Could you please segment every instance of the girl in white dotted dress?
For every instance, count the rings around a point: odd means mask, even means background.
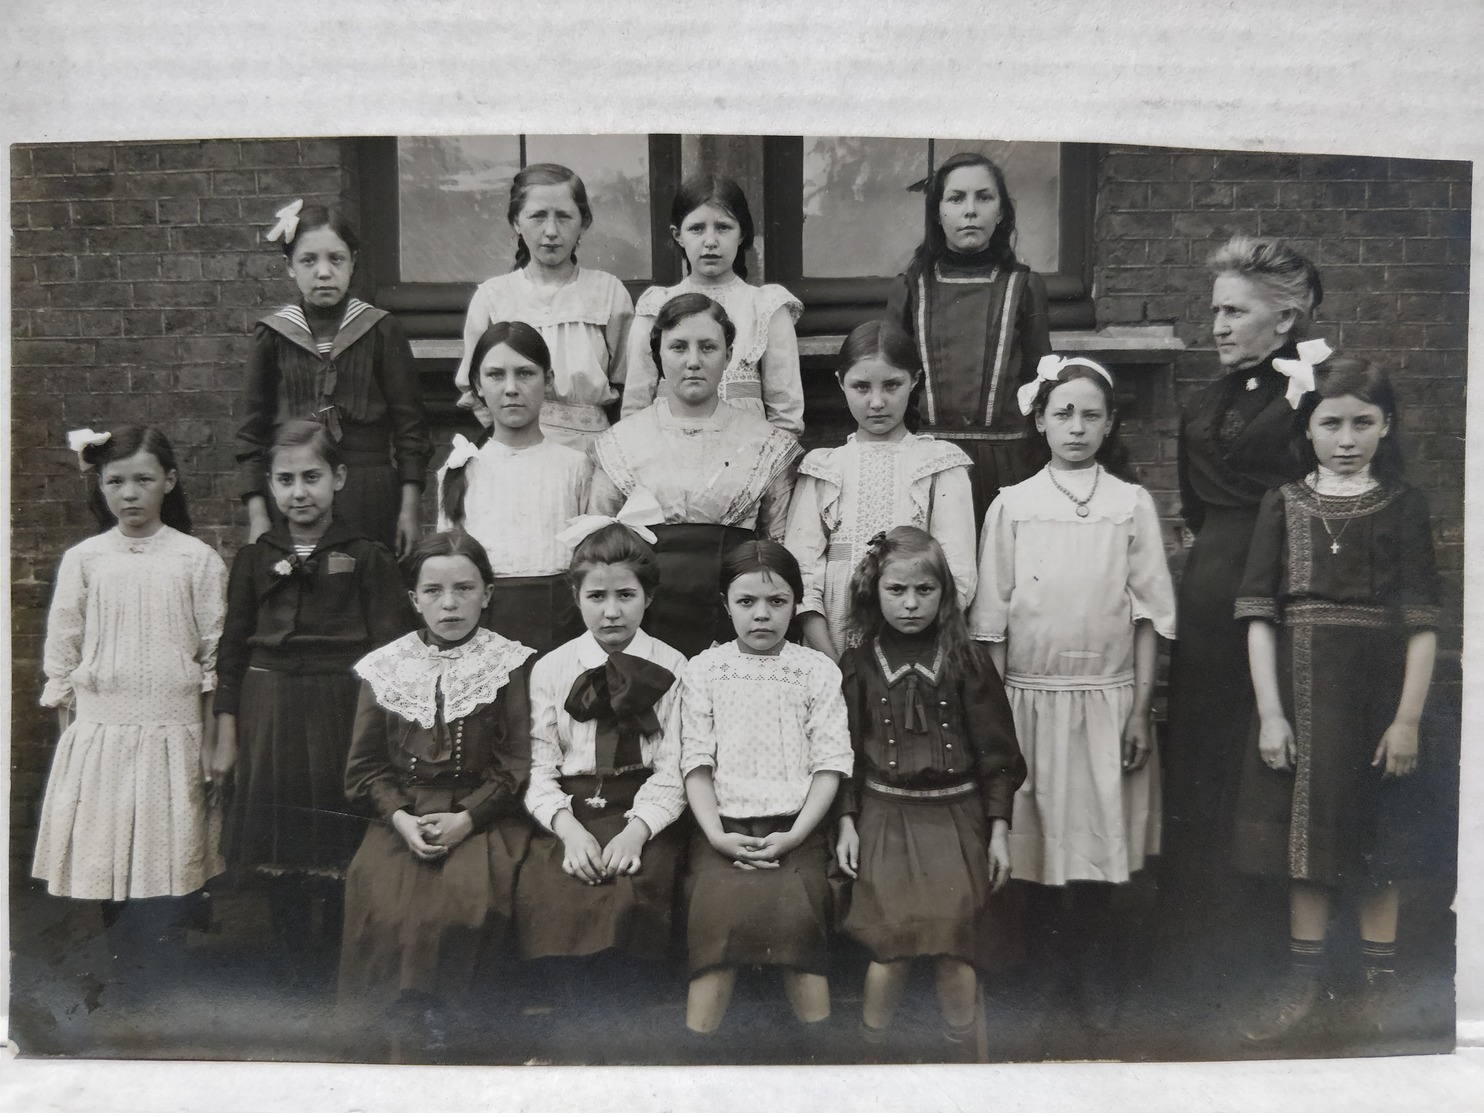
[[[117,901],[192,895],[224,868],[208,821],[205,752],[209,752],[207,707],[215,687],[215,655],[225,613],[226,565],[208,545],[190,536],[191,524],[171,445],[157,428],[128,426],[110,432],[74,431],[68,437],[86,475],[97,478],[89,503],[105,531],[67,550],[57,571],[44,648],[45,687],[41,703],[58,710],[61,733],[43,800],[32,872],[54,895],[103,901],[107,924],[118,917]],[[175,924],[184,912],[165,911]]]

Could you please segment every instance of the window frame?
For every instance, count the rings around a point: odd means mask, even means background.
[[[804,136],[763,136],[765,280],[784,285],[805,304],[806,311],[798,326],[801,334],[843,334],[885,305],[893,276],[813,278],[804,275],[803,226]],[[1049,295],[1051,324],[1054,329],[1090,329],[1096,324],[1091,290],[1098,151],[1096,144],[1060,143],[1060,174],[1058,271],[1043,274]]]

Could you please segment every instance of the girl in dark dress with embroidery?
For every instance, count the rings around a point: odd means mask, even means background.
[[[237,434],[237,458],[249,521],[248,543],[268,530],[271,520],[265,484],[268,452],[276,426],[288,420],[312,419],[326,426],[348,468],[346,481],[335,502],[338,520],[405,557],[419,536],[419,503],[431,449],[412,352],[403,328],[394,317],[349,294],[359,242],[354,229],[339,210],[296,202],[279,212],[280,221],[266,239],[282,239],[288,270],[303,298],[263,318],[255,327],[247,370],[246,417]]]
[[[1236,911],[1230,857],[1235,801],[1254,700],[1246,660],[1246,630],[1232,612],[1262,494],[1303,474],[1291,440],[1292,409],[1284,398],[1290,381],[1273,362],[1293,358],[1323,294],[1318,272],[1307,259],[1279,240],[1236,236],[1207,261],[1213,274],[1213,333],[1224,376],[1195,395],[1184,408],[1179,430],[1178,465],[1183,517],[1194,538],[1178,585],[1177,640],[1172,652],[1160,886],[1165,928],[1175,935],[1231,924],[1215,915],[1224,904]]]
[[[493,584],[489,563],[481,544],[463,532],[437,533],[420,542],[409,561],[410,595],[426,626],[366,655],[354,668],[362,683],[344,786],[348,799],[369,805],[376,816],[349,869],[339,983],[341,1004],[388,1009],[395,1051],[411,1044],[435,1051],[446,1038],[448,1011],[469,994],[479,967],[501,950],[511,929],[515,876],[530,837],[520,797],[531,766],[526,662],[534,651],[478,625]]]
[[[1277,1040],[1309,1020],[1320,1001],[1328,920],[1335,893],[1356,890],[1365,972],[1359,1021],[1372,1035],[1386,1026],[1398,919],[1397,879],[1407,868],[1408,813],[1395,800],[1398,780],[1416,771],[1418,728],[1432,673],[1438,615],[1438,587],[1426,500],[1403,481],[1395,395],[1386,375],[1367,361],[1332,356],[1311,372],[1302,364],[1291,400],[1310,383],[1293,419],[1310,473],[1267,494],[1260,507],[1235,615],[1247,625],[1251,673],[1260,721],[1257,747],[1247,747],[1234,845],[1237,868],[1290,881],[1290,961],[1288,972],[1243,1032],[1254,1043]]]
[[[1015,208],[998,165],[977,152],[951,155],[933,174],[926,192],[924,238],[907,270],[894,280],[888,298],[886,317],[906,330],[917,343],[923,373],[918,402],[919,432],[960,444],[974,462],[971,469],[976,529],[1001,487],[1021,481],[1037,471],[1024,460],[1026,428],[1014,401],[1016,388],[1033,378],[1039,359],[1051,351],[1045,283],[1014,256]]]

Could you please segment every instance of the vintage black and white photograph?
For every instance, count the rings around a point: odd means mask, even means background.
[[[986,120],[942,135],[759,129],[303,132],[22,139],[9,147],[11,643],[8,1035],[21,1059],[259,1061],[454,1067],[868,1067],[1085,1062],[1207,1063],[1439,1054],[1454,1050],[1464,669],[1465,465],[1473,164],[1450,153],[1256,149],[1238,132],[1180,146],[1137,142],[1116,130],[1024,140]]]

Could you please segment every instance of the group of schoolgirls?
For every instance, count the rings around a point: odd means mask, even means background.
[[[634,311],[616,278],[576,265],[576,243],[593,220],[580,179],[564,168],[536,164],[516,176],[508,215],[519,239],[518,269],[480,285],[471,304],[458,385],[490,431],[480,445],[458,435],[438,476],[439,532],[419,539],[418,498],[432,452],[406,335],[393,317],[348,295],[358,241],[337,211],[290,205],[274,230],[303,299],[265,318],[254,334],[240,447],[251,536],[231,567],[192,536],[174,451],[156,428],[72,432],[103,532],[63,556],[47,631],[45,704],[59,708],[63,730],[43,806],[34,870],[55,894],[105,901],[191,895],[227,866],[267,879],[274,921],[292,950],[309,934],[308,900],[318,894],[340,939],[340,997],[435,1005],[479,992],[475,974],[510,939],[522,957],[664,954],[679,879],[691,977],[686,1024],[700,1034],[720,1027],[739,965],[777,965],[801,1022],[828,1017],[827,946],[836,927],[869,951],[861,1035],[878,1041],[903,994],[913,958],[930,956],[949,1038],[964,1043],[973,1028],[979,973],[1010,947],[993,896],[1012,876],[1046,887],[1039,918],[1080,920],[1083,970],[1096,975],[1108,894],[1159,851],[1159,781],[1150,716],[1159,635],[1173,636],[1174,598],[1152,498],[1121,475],[1112,376],[1094,361],[1048,353],[1044,288],[1013,256],[1013,207],[995,164],[970,154],[945,161],[928,190],[924,243],[878,320],[847,336],[835,372],[858,430],[845,445],[796,457],[803,412],[792,295],[744,282],[752,219],[735,183],[704,177],[681,187],[671,229],[690,271],[678,288],[647,290]],[[785,447],[755,460],[689,464],[692,493],[713,493],[728,471],[766,467],[745,515],[709,517],[643,485],[617,486],[602,465],[624,423],[658,416],[703,430],[743,421],[773,428],[752,445]],[[655,533],[699,523],[737,525],[705,564],[677,561]],[[647,629],[669,593],[668,633],[689,655]],[[731,636],[711,641],[714,613]]]

